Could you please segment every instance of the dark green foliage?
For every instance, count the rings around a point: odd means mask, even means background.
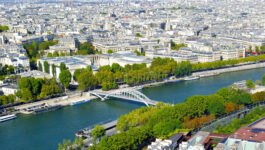
[[[4,26],[0,25],[0,33],[5,31],[9,30],[9,27],[8,26]]]
[[[11,94],[7,96],[5,95],[1,95],[0,98],[0,106],[3,106],[1,105],[6,106],[8,104],[13,104],[14,103],[16,99],[15,95]]]
[[[52,73],[55,78],[56,75],[56,67],[53,63],[52,65]]]
[[[45,78],[46,79],[39,79],[41,78],[36,79],[32,77],[28,78],[23,77],[23,78],[20,79],[19,84],[19,89],[16,94],[16,96],[26,103],[32,100],[36,100],[42,98],[46,98],[50,96],[61,94],[61,91],[59,87],[55,78],[53,78],[49,80]]]
[[[91,134],[92,138],[93,136],[94,145],[96,145],[96,140],[101,137],[105,135],[105,131],[103,127],[98,125],[96,125],[92,131]]]
[[[181,122],[175,119],[165,122],[161,122],[155,125],[153,129],[155,137],[159,137],[166,136],[176,129],[181,129],[182,127]]]
[[[139,33],[136,33],[137,38],[138,37],[142,37],[143,36]]]
[[[66,63],[61,63],[60,66],[60,71],[67,70],[67,68],[65,64]]]
[[[214,114],[216,116],[220,116],[224,114],[225,114],[226,111],[223,101],[222,101],[219,99],[214,99],[210,101],[209,102],[208,109],[209,113]]]
[[[171,44],[171,49],[173,50],[177,50],[178,52],[179,48],[183,47],[187,47],[188,46],[183,43],[179,44],[176,44],[176,43],[172,41]]]
[[[130,130],[123,132],[117,134],[110,137],[106,137],[102,138],[97,147],[100,147],[101,149],[116,150],[123,150],[136,149],[140,149],[149,142],[150,138],[152,138],[152,136],[150,130],[149,130],[145,128],[142,127],[138,128],[133,128]],[[89,147],[88,150],[91,150]],[[93,147],[92,149],[94,149]]]
[[[112,54],[113,52],[113,50],[108,50],[107,52],[108,54]]]
[[[50,46],[54,45],[58,43],[58,41],[46,41],[39,44],[39,46],[35,41],[31,44],[25,45],[23,45],[27,52],[27,56],[30,60],[30,65],[31,69],[38,69],[36,62],[37,59],[41,57],[39,56],[43,56],[44,50],[49,49],[49,45]]]
[[[247,81],[246,79],[246,84],[247,88],[252,89],[250,88],[255,88],[255,83],[251,81],[253,80],[249,79]]]
[[[95,52],[94,47],[90,44],[86,42],[85,43],[81,43],[79,47],[78,48],[77,54],[80,55],[81,55],[95,54]]]
[[[38,70],[42,72],[43,70],[42,64],[39,62],[38,66]]]
[[[44,61],[44,71],[49,74],[50,72],[50,66],[47,61]]]
[[[71,74],[69,70],[62,70],[59,76],[60,83],[65,87],[63,88],[68,88],[70,84],[71,80]]]

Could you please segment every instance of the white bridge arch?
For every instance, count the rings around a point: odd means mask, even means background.
[[[147,97],[147,96],[140,92],[136,90],[132,89],[120,89],[112,92],[91,92],[91,94],[96,96],[100,98],[103,100],[110,98],[108,97],[113,97],[127,100],[132,101],[143,103],[148,106],[151,105],[156,105],[157,103],[157,101],[152,100]]]

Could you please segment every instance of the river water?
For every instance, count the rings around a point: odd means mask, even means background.
[[[111,99],[110,100],[102,102],[98,100],[94,100],[89,103],[73,106],[68,106],[58,110],[41,114],[33,115],[19,115],[16,119],[1,123],[0,124],[0,150],[53,150],[57,149],[58,143],[62,142],[64,138],[73,140],[75,137],[75,132],[82,128],[111,119],[117,119],[120,115],[128,113],[137,108],[144,106],[143,104],[133,103]],[[226,87],[235,82],[246,79],[252,79],[253,81],[260,80],[265,72],[264,68],[257,69],[242,71],[221,74],[221,75],[212,77],[202,78],[198,80],[188,81],[149,88],[145,88],[141,91],[151,99],[159,101],[174,103],[181,103],[188,97],[194,95],[207,95],[215,93],[219,88]]]

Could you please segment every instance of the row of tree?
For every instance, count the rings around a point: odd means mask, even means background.
[[[265,100],[265,92],[259,92],[252,95],[243,90],[231,88],[223,88],[217,91],[215,94],[207,96],[201,95],[197,95],[189,97],[182,103],[173,105],[169,104],[159,103],[156,106],[144,107],[134,110],[128,114],[120,116],[117,123],[117,129],[121,132],[111,137],[104,137],[99,141],[97,146],[90,147],[89,150],[100,149],[138,149],[145,145],[155,138],[160,138],[165,139],[172,135],[181,131],[187,131],[198,127],[215,119],[215,118],[239,109],[247,105],[263,101]],[[232,126],[229,126],[224,128],[220,127],[217,128],[217,132],[224,133],[232,132],[239,127],[237,124],[237,128],[232,127],[233,131],[228,129]],[[118,72],[121,68],[117,67],[106,67],[114,72]],[[154,65],[164,64],[168,62],[158,61]],[[100,138],[103,134],[97,134],[94,139]],[[144,66],[134,66],[135,70]],[[249,121],[251,122],[259,118],[255,117]],[[247,121],[252,117],[246,117]],[[138,134],[132,136],[133,132]],[[140,143],[135,141],[141,139]],[[263,115],[259,115],[260,118]],[[244,123],[240,124],[244,126]],[[263,77],[265,80],[265,75]],[[103,132],[97,131],[99,133]]]
[[[94,75],[91,71],[86,71],[89,69],[77,69],[74,74],[74,80],[78,82],[81,90],[91,89],[89,88],[101,86],[103,90],[107,90],[117,88],[119,83],[125,83],[131,85],[136,85],[152,81],[159,81],[164,79],[170,76],[174,75],[178,77],[187,75],[191,74],[192,69],[192,65],[188,62],[184,62],[178,63],[171,59],[167,58],[163,59],[157,57],[152,63],[150,67],[147,67],[145,63],[140,64],[126,65],[123,67],[116,63],[115,63],[110,66],[109,65],[100,67],[98,72]],[[82,80],[78,80],[78,76],[81,76]]]
[[[24,77],[22,77],[19,82],[19,89],[16,94],[16,96],[26,103],[32,100],[36,100],[45,98],[62,94],[62,92],[58,85],[58,84],[55,78],[47,79],[48,78],[41,79],[43,78],[38,78],[36,79],[32,77],[28,78]]]
[[[191,129],[196,128],[216,118],[214,116],[220,116],[227,113],[240,108],[239,105],[246,105],[252,103],[251,96],[247,93],[243,91],[234,89],[222,88],[213,95],[205,96],[198,95],[187,98],[184,103],[177,104],[175,105],[160,103],[155,106],[148,107],[144,107],[134,110],[130,113],[126,115],[122,115],[118,120],[117,129],[121,132],[111,137],[105,137],[100,140],[98,146],[91,147],[88,149],[138,149],[145,145],[155,138],[167,138],[171,135],[180,131],[187,129]],[[235,105],[235,108],[226,108],[231,105]],[[138,140],[141,139],[141,143],[138,143],[134,140]],[[130,135],[133,133],[137,133],[132,136]],[[138,132],[139,129],[142,132]]]
[[[23,45],[27,52],[26,56],[30,59],[30,65],[31,69],[37,69],[37,65],[36,63],[37,59],[38,59],[44,56],[44,50],[50,49],[49,48],[49,47],[58,43],[58,41],[45,41],[39,44],[38,45],[35,41],[31,44],[25,45]]]
[[[265,55],[260,55],[257,57],[251,57],[239,59],[223,61],[211,62],[192,64],[187,61],[185,61],[178,63],[172,59],[166,58],[155,58],[152,62],[150,67],[147,67],[145,63],[140,64],[136,64],[130,65],[128,64],[123,67],[116,63],[112,64],[112,66],[107,65],[105,66],[101,66],[96,74],[93,74],[92,71],[86,72],[85,69],[77,69],[74,74],[74,80],[78,82],[80,86],[79,89],[85,90],[97,87],[102,87],[103,90],[107,90],[117,88],[119,84],[124,83],[128,84],[132,86],[150,82],[160,81],[169,77],[174,76],[179,77],[189,75],[194,71],[206,69],[210,69],[223,67],[229,65],[234,65],[239,63],[248,62],[253,62],[258,61],[265,60]],[[247,86],[251,88],[255,86],[251,80],[247,80]],[[44,65],[45,69],[45,72],[49,73],[49,66],[46,61]],[[82,80],[78,80],[78,75],[82,75]]]
[[[0,106],[6,106],[8,104],[13,104],[16,100],[16,96],[12,94],[11,94],[7,96],[5,95],[1,95],[0,98]]]

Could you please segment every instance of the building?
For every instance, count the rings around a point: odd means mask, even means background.
[[[258,120],[254,122],[247,126],[242,127],[239,129],[233,134],[228,138],[227,138],[217,145],[214,149],[215,150],[265,150],[265,117],[263,118]]]
[[[205,145],[206,141],[208,138],[210,134],[209,132],[200,131],[197,133],[191,138],[186,142],[182,142],[179,146],[179,150],[205,150]]]
[[[7,97],[7,95],[14,94],[15,96],[15,94],[18,90],[18,86],[16,85],[10,85],[2,87],[2,90],[5,96],[6,95]]]

